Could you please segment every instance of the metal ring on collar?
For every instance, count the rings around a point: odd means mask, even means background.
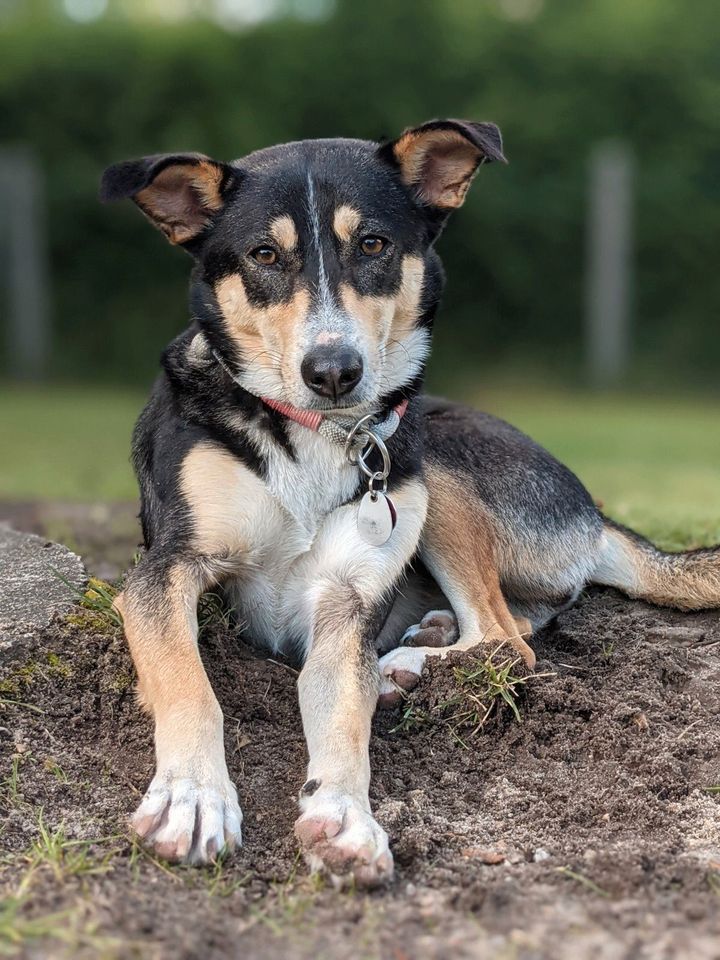
[[[375,434],[371,431],[367,431],[371,442],[358,453],[357,463],[363,473],[369,478],[375,480],[386,480],[389,475],[391,468],[391,462],[388,450],[384,442]],[[382,471],[373,471],[367,465],[366,458],[374,447],[380,452],[383,463],[383,467]]]
[[[351,449],[356,440],[363,435],[369,438],[374,437],[370,430],[365,427],[375,420],[375,414],[368,414],[356,422],[347,435],[345,446],[345,454],[349,462],[355,465],[358,461],[353,458]]]

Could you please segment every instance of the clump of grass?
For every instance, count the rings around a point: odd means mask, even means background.
[[[122,626],[122,618],[118,609],[113,605],[119,591],[116,587],[95,577],[91,577],[86,590],[82,594],[79,601],[81,607],[94,613],[104,620],[116,626]]]
[[[37,918],[29,918],[23,915],[23,910],[25,903],[23,897],[9,896],[0,901],[0,955],[13,955],[24,945],[35,940],[58,937],[60,931],[64,931],[68,913],[56,913]]]
[[[466,738],[472,739],[481,731],[491,718],[498,715],[502,709],[509,709],[517,723],[522,722],[518,701],[521,690],[530,681],[551,674],[528,674],[521,677],[514,672],[522,659],[508,657],[500,660],[496,659],[502,645],[483,659],[476,659],[468,666],[455,667],[453,672],[458,688],[457,693],[439,705],[454,735],[462,744],[466,745],[459,735],[460,730],[467,731]]]
[[[214,863],[208,868],[206,876],[208,894],[212,896],[223,898],[230,896],[249,882],[252,877],[251,871],[240,876],[229,875],[225,869],[225,864],[230,853],[224,847],[218,855]]]
[[[57,570],[50,565],[51,572],[77,597],[79,606],[88,612],[84,617],[71,614],[66,617],[66,622],[85,627],[89,623],[97,629],[122,626],[122,617],[118,609],[113,604],[119,592],[117,587],[96,577],[90,577],[84,590],[72,583]]]
[[[50,870],[56,882],[60,883],[71,877],[80,877],[105,873],[111,869],[110,860],[119,851],[111,849],[98,859],[93,852],[94,846],[116,840],[120,837],[108,837],[99,839],[77,840],[67,838],[64,823],[53,829],[49,828],[45,822],[42,807],[38,813],[38,836],[23,856],[28,867],[17,894],[23,895],[29,887],[36,872],[40,870]]]
[[[11,761],[11,768],[7,777],[0,781],[0,795],[11,805],[15,804],[20,797],[20,767],[24,759],[23,755],[19,754],[14,754]]]
[[[425,710],[406,700],[403,705],[401,716],[399,723],[391,729],[390,733],[403,732],[411,732],[421,727],[431,721],[431,715]]]
[[[208,592],[201,595],[198,605],[198,628],[201,635],[216,626],[228,627],[231,625],[232,613],[224,599],[219,593]]]
[[[49,757],[44,760],[43,765],[44,769],[55,777],[58,783],[65,784],[70,783],[69,778],[66,772],[55,759]]]
[[[400,722],[391,732],[407,732],[434,720],[448,726],[453,737],[464,747],[481,732],[491,718],[498,716],[502,710],[509,710],[516,722],[521,723],[522,719],[518,703],[521,691],[530,681],[553,675],[549,673],[519,675],[515,672],[522,659],[510,657],[499,658],[498,654],[505,644],[501,644],[484,658],[473,658],[468,665],[455,667],[453,673],[458,691],[450,697],[436,704],[428,711],[421,708],[411,700],[406,699]]]

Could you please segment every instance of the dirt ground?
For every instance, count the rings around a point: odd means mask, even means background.
[[[516,960],[653,960],[720,957],[720,613],[682,616],[598,591],[588,595],[535,642],[541,674],[520,687],[520,723],[505,706],[478,733],[457,724],[460,709],[446,705],[461,689],[452,664],[437,664],[402,708],[376,714],[372,744],[373,806],[392,839],[397,877],[386,891],[339,891],[308,876],[292,837],[297,792],[304,779],[305,753],[291,667],[259,658],[220,622],[203,631],[202,654],[225,714],[228,762],[245,814],[243,850],[217,868],[171,868],[147,855],[127,836],[126,821],[152,774],[151,724],[134,703],[132,667],[119,628],[89,610],[55,623],[2,669],[0,677],[0,839],[0,953],[30,957],[263,958],[270,960],[484,958]]]

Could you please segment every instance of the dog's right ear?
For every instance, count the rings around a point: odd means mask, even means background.
[[[103,174],[100,190],[100,199],[104,202],[127,198],[131,198],[154,225],[158,227],[173,244],[186,244],[198,237],[222,208],[229,192],[236,181],[237,173],[231,166],[213,160],[201,154],[186,153],[149,156],[141,159],[121,162],[110,166]]]

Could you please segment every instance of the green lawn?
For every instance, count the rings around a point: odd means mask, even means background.
[[[671,548],[720,542],[720,400],[644,399],[495,386],[476,392],[476,404],[506,418],[533,436],[577,472],[607,513]],[[71,387],[15,388],[0,388],[0,499],[59,498],[77,500],[133,499],[135,486],[128,460],[131,428],[145,398],[142,393],[127,390]]]

